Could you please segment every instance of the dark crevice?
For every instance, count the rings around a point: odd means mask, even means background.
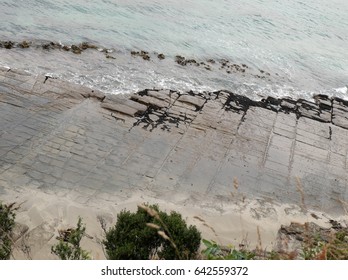
[[[48,79],[57,79],[57,78],[47,75],[45,75],[45,79],[43,83],[45,84]]]
[[[205,101],[202,106],[196,106],[196,112],[201,112],[202,111],[204,107],[210,99],[211,98],[205,98]]]
[[[149,129],[150,132],[157,128],[170,132],[170,128],[174,125],[175,127],[179,127],[179,123],[186,123],[191,120],[185,116],[180,115],[179,117],[171,116],[168,111],[174,104],[180,96],[179,92],[170,91],[170,95],[175,92],[179,96],[167,107],[159,107],[154,104],[150,104],[145,102],[142,102],[135,97],[129,98],[134,101],[147,106],[147,110],[138,116],[138,121],[134,122],[132,127],[143,125],[143,129]],[[135,95],[148,96],[148,90],[143,90]]]
[[[111,112],[111,117],[113,117],[116,121],[120,121],[124,123],[125,121],[125,120],[116,116],[112,113]]]
[[[240,127],[242,124],[243,123],[244,123],[247,112],[247,110],[245,111],[244,112],[241,118],[239,123],[238,124],[236,131],[238,132]]]
[[[327,139],[332,140],[332,129],[330,125],[329,128],[329,138]]]

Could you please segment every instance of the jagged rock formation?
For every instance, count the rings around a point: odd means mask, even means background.
[[[343,225],[333,219],[328,222],[332,225],[329,227],[322,227],[312,222],[308,222],[304,224],[293,222],[288,226],[281,226],[278,232],[277,241],[277,246],[276,251],[281,254],[285,253],[288,257],[292,255],[295,259],[309,257],[312,259],[347,259],[347,253],[348,244],[347,236],[348,230],[346,225]]]

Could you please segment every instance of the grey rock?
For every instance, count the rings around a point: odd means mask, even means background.
[[[183,93],[166,90],[145,90],[125,96],[112,96],[56,79],[30,76],[22,71],[0,69],[0,180],[5,192],[12,191],[10,187],[44,189],[53,193],[63,192],[75,202],[84,204],[90,201],[120,201],[135,191],[147,190],[161,196],[168,192],[181,193],[184,197],[197,196],[215,199],[223,203],[222,197],[229,197],[234,178],[238,180],[241,192],[248,198],[271,197],[276,203],[299,203],[296,177],[300,177],[306,197],[306,207],[329,212],[343,212],[342,206],[337,200],[348,201],[347,185],[348,123],[348,106],[346,101],[323,96],[317,97],[313,101],[269,98],[257,101],[226,91],[198,93],[191,92]],[[73,191],[79,191],[79,196],[73,195]],[[21,88],[24,82],[29,85]]]
[[[201,98],[198,96],[185,95],[181,95],[178,99],[178,101],[188,103],[193,105],[199,107],[199,108],[203,106],[206,101],[206,100]]]

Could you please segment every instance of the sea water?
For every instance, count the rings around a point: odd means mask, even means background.
[[[127,93],[148,88],[163,88],[177,90],[211,91],[225,89],[254,98],[261,98],[269,95],[277,97],[288,96],[295,98],[309,98],[314,94],[320,93],[344,97],[348,96],[346,86],[348,82],[348,0],[195,0],[72,0],[0,0],[0,40],[20,41],[25,40],[37,41],[44,40],[59,42],[63,44],[77,44],[86,41],[107,49],[115,59],[108,59],[103,52],[88,50],[79,55],[59,50],[46,51],[41,48],[11,49],[0,48],[0,65],[23,69],[36,74],[48,74],[101,90],[107,93]],[[239,65],[244,64],[248,66],[248,72],[227,73],[219,63],[211,66],[211,70],[193,65],[181,66],[174,61],[176,55],[205,62],[210,59],[217,61],[226,60]],[[148,51],[151,57],[150,62],[130,55],[131,50],[139,51],[143,50]],[[271,75],[265,79],[259,78],[257,74],[261,70]],[[163,53],[167,59],[161,60],[157,59],[156,53]]]

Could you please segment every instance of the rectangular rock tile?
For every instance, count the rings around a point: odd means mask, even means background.
[[[297,126],[298,130],[301,130],[310,133],[315,134],[321,137],[328,138],[329,138],[329,124],[323,123],[318,122],[314,120],[306,118],[301,118],[298,120],[298,124]]]
[[[267,130],[256,125],[248,123],[244,122],[246,123],[242,123],[238,130],[238,134],[242,136],[250,139],[254,139],[258,141],[261,141],[267,143],[270,136],[271,130]]]
[[[326,150],[330,148],[330,141],[327,139],[323,138],[319,138],[319,137],[316,139],[310,138],[300,135],[296,135],[296,141],[299,142],[308,144],[314,147],[316,147],[322,149],[326,149]]]
[[[266,161],[264,165],[266,169],[272,170],[269,172],[274,172],[278,174],[280,174],[286,178],[289,174],[289,167],[286,161],[283,161],[282,160],[278,158],[272,157],[272,158]],[[281,161],[283,162],[281,164],[280,161]],[[265,169],[266,173],[268,173]]]
[[[332,123],[338,126],[343,128],[348,129],[348,118],[338,115],[333,115],[332,119]]]
[[[294,139],[295,137],[295,133],[294,131],[290,131],[282,129],[275,127],[274,128],[273,133],[277,135],[279,135],[290,139]]]
[[[301,155],[306,156],[306,157],[315,159],[320,160],[324,162],[326,162],[326,161],[328,157],[328,151],[324,149],[318,148],[308,144],[297,141],[296,142],[295,153]]]
[[[153,106],[156,108],[156,107],[161,108],[169,107],[170,103],[166,101],[152,97],[148,96],[134,95],[130,98],[132,98],[132,100],[136,101],[139,103],[145,104],[148,106],[152,105]]]
[[[281,165],[288,166],[289,164],[290,159],[290,155],[289,151],[283,149],[279,149],[272,147],[268,150],[266,160],[281,164]]]
[[[200,107],[202,107],[206,101],[206,100],[197,96],[185,95],[181,95],[178,99],[178,101],[188,103],[193,105],[199,108]]]

